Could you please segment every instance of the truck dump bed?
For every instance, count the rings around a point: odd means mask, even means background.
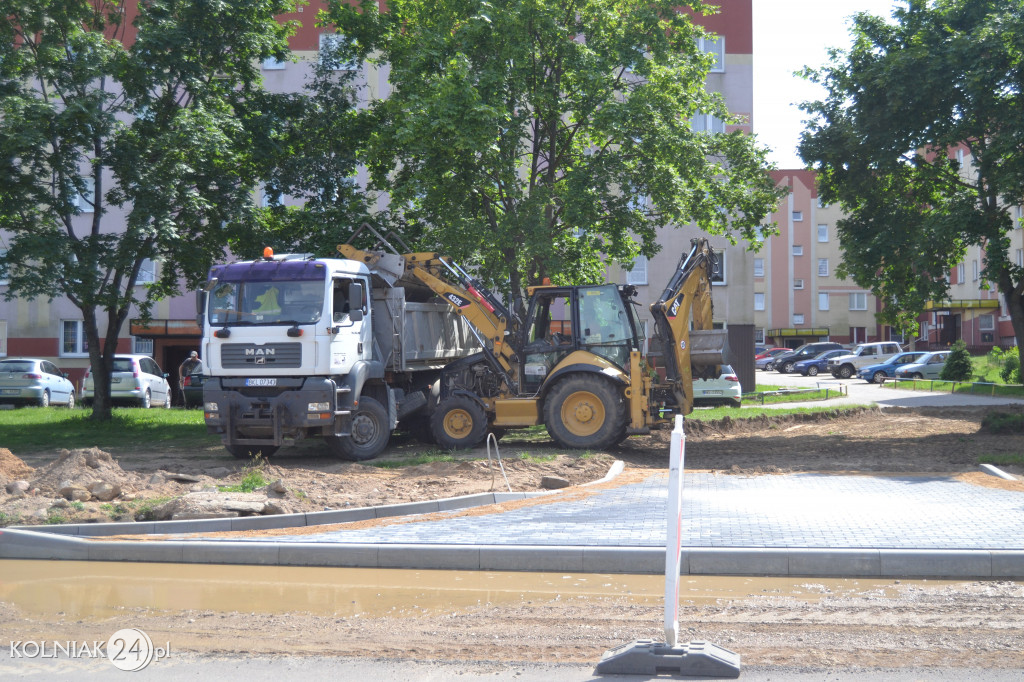
[[[480,347],[467,322],[446,303],[435,298],[432,302],[416,302],[408,300],[405,287],[375,288],[372,292],[374,324],[374,341],[388,371],[413,371],[439,368],[451,361],[477,352]]]

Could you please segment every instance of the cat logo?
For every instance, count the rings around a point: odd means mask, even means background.
[[[682,297],[677,297],[674,301],[670,307],[668,317],[673,318],[677,317],[679,307],[680,307],[682,301]]]
[[[445,296],[450,303],[456,307],[461,309],[470,306],[470,301],[454,293],[449,292]]]

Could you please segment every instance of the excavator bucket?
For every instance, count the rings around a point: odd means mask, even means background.
[[[725,364],[728,350],[727,330],[721,329],[712,329],[710,330],[693,330],[689,331],[690,358],[691,364],[694,368],[701,369]]]

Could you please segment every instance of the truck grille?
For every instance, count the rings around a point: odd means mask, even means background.
[[[221,347],[221,363],[224,368],[299,368],[302,360],[301,343],[269,343],[267,344],[226,344]]]

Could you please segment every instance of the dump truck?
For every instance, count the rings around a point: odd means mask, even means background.
[[[281,447],[308,438],[322,438],[332,453],[347,460],[370,460],[385,448],[398,421],[426,423],[429,396],[446,364],[479,351],[479,344],[465,320],[428,288],[412,280],[400,286],[405,264],[399,256],[383,254],[371,263],[340,258],[317,258],[306,255],[276,255],[268,248],[261,259],[213,266],[197,298],[197,321],[203,329],[202,356],[208,368],[203,394],[204,419],[209,433],[219,434],[226,449],[235,457],[270,456]]]

